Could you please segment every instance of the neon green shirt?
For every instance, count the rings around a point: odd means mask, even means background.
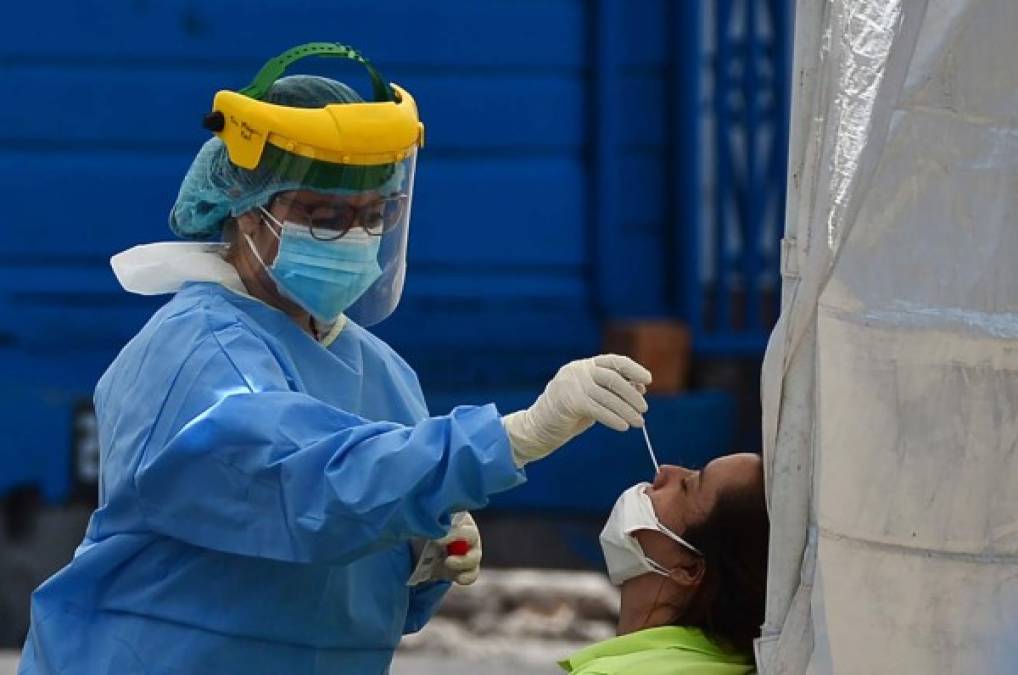
[[[668,626],[642,630],[595,644],[578,652],[558,664],[572,675],[749,675],[755,668],[752,657],[723,649],[707,638],[699,629],[674,626]]]

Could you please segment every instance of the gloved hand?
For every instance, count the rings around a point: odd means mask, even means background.
[[[453,517],[452,526],[448,534],[440,539],[427,541],[415,540],[412,544],[416,561],[415,569],[408,582],[408,587],[423,583],[450,579],[461,585],[470,585],[479,577],[482,549],[479,531],[471,515],[466,512],[460,512]],[[465,545],[466,552],[450,552],[449,548],[458,549]]]
[[[444,561],[444,565],[456,583],[465,586],[474,583],[479,575],[482,556],[482,546],[479,530],[471,515],[467,512],[463,512],[463,517],[454,522],[449,534],[436,542],[446,550],[448,554]],[[447,548],[451,545],[455,547],[459,541],[466,541],[467,551],[462,554],[449,553]]]
[[[652,379],[650,372],[628,357],[616,355],[602,355],[572,362],[561,368],[538,399],[529,409],[503,416],[503,423],[509,437],[516,465],[520,467],[531,461],[543,458],[598,422],[620,432],[630,428],[643,426],[643,414],[649,409],[643,395]]]

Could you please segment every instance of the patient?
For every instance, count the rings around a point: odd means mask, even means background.
[[[560,664],[573,675],[687,675],[742,675],[753,672],[752,643],[763,623],[769,526],[764,497],[762,465],[759,456],[749,453],[726,456],[708,463],[701,472],[663,465],[653,484],[640,483],[621,495],[602,533],[601,541],[611,580],[622,587],[618,637],[587,647]]]

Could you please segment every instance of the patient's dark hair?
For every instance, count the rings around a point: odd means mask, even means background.
[[[757,637],[764,618],[769,530],[762,476],[758,485],[733,487],[719,492],[713,509],[704,522],[686,530],[684,537],[704,553],[706,567],[704,580],[700,592],[706,594],[705,611],[700,627],[715,641],[751,654],[753,640]]]

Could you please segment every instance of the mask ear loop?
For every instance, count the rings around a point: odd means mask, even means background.
[[[701,552],[662,524],[658,523],[662,533],[671,538],[688,550],[700,557],[705,557]],[[668,569],[643,552],[643,558],[651,569],[651,572],[670,578],[672,570],[676,568]],[[642,547],[639,548],[642,552]]]
[[[680,536],[675,533],[661,522],[653,508],[645,489],[642,493],[647,502],[650,509],[650,513],[653,517],[656,525],[660,532],[664,534],[680,545],[684,548],[692,552],[700,557],[705,557],[703,552]]]
[[[278,226],[282,232],[283,227],[273,215],[263,207],[259,206],[258,208],[262,214],[261,219],[262,223],[265,224],[276,239],[281,242],[281,235],[277,234],[272,225]],[[263,259],[250,236],[245,232],[243,235],[251,251],[263,268],[265,272],[271,276],[270,269]]]
[[[262,214],[262,222],[268,224],[270,231],[277,240],[277,241],[281,241],[281,235],[284,229],[284,225],[278,221],[276,217],[262,206],[258,207]],[[280,234],[277,234],[274,228],[271,226],[279,227]],[[269,223],[266,223],[266,219],[268,219]]]
[[[702,558],[705,557],[701,551],[683,538],[676,534],[658,520],[657,524],[661,531],[663,533],[684,548]]]
[[[662,565],[645,554],[644,555],[645,560],[652,569],[651,571],[661,576],[670,578],[671,574],[671,570],[667,569]]]

